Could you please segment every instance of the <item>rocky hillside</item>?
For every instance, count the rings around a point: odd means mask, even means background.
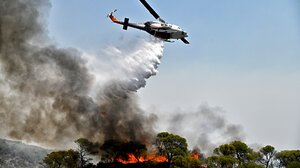
[[[46,154],[50,152],[51,151],[38,147],[24,144],[24,143],[19,142],[0,139],[0,168],[39,168],[43,166],[39,163],[41,163],[43,158],[47,155]]]

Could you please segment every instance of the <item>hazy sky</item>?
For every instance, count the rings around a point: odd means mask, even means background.
[[[296,0],[229,0],[223,1],[209,0],[167,1],[147,0],[165,20],[178,25],[188,32],[191,45],[185,45],[181,41],[165,44],[165,53],[160,66],[158,75],[149,79],[146,88],[139,91],[140,101],[144,108],[152,108],[172,114],[173,109],[192,110],[203,104],[221,107],[226,113],[227,120],[231,123],[242,125],[246,134],[247,143],[271,144],[280,149],[300,149],[300,143],[300,38],[300,3]],[[132,22],[142,22],[154,19],[137,0],[111,0],[107,1],[93,0],[51,0],[52,4],[49,22],[49,34],[59,44],[69,47],[76,47],[88,52],[97,53],[108,45],[116,43],[121,39],[133,37],[148,38],[149,35],[141,31],[130,29],[124,32],[121,26],[113,24],[106,18],[107,13],[117,8],[117,15],[120,20],[128,16]]]

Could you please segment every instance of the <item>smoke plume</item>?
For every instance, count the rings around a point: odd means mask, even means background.
[[[104,49],[100,55],[91,55],[73,48],[61,48],[51,42],[47,36],[47,31],[45,27],[45,15],[51,6],[48,0],[1,0],[0,5],[0,136],[37,143],[52,147],[67,147],[66,144],[72,143],[75,139],[83,137],[95,142],[102,142],[106,140],[113,139],[124,141],[135,140],[147,143],[152,140],[154,133],[153,124],[158,118],[154,115],[147,116],[139,106],[135,92],[146,84],[146,79],[156,74],[163,51],[163,43],[158,40],[141,40],[134,43],[128,43],[119,46],[111,45]],[[235,125],[228,124],[220,113],[221,109],[202,106],[196,111],[187,113],[181,112],[176,114],[171,117],[169,130],[187,138],[193,146],[199,145],[200,149],[207,154],[222,138],[222,142],[241,138],[240,127]]]
[[[188,112],[179,112],[171,117],[169,123],[170,123],[169,128],[170,131],[182,135],[187,138],[190,144],[195,146],[199,148],[203,153],[207,154],[211,154],[214,148],[221,144],[229,142],[235,140],[243,140],[244,136],[241,126],[228,123],[225,119],[223,110],[218,107],[210,107],[207,105],[201,105],[197,110],[193,110]]]
[[[84,137],[93,141],[102,142],[107,139],[130,140],[138,140],[144,142],[152,137],[153,132],[152,123],[157,118],[153,115],[146,116],[137,104],[135,92],[145,85],[145,80],[156,73],[156,69],[163,50],[162,42],[153,40],[142,41],[135,46],[128,46],[130,50],[114,47],[107,48],[103,53],[104,57],[112,59],[100,60],[97,56],[92,56],[71,48],[61,48],[52,44],[48,39],[45,27],[45,13],[51,5],[48,0],[1,0],[0,5],[0,135],[15,139],[38,143],[44,145],[57,147],[72,142],[77,138]]]

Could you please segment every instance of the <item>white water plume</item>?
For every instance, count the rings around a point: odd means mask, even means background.
[[[89,61],[88,66],[93,74],[96,78],[95,87],[96,89],[102,88],[98,85],[102,85],[108,82],[115,81],[122,83],[122,87],[131,91],[136,91],[142,87],[145,87],[146,83],[146,79],[157,74],[157,69],[163,54],[163,42],[158,39],[146,39],[140,40],[136,39],[136,44],[123,44],[119,47],[111,45],[105,48],[101,54],[101,58],[94,56],[86,54],[85,55]]]

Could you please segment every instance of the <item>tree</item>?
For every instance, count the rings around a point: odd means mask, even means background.
[[[204,155],[199,152],[201,151],[197,148],[195,148],[191,151],[188,151],[188,154],[185,156],[177,156],[173,158],[172,163],[172,168],[199,168],[203,165],[205,164],[204,161]]]
[[[58,151],[52,152],[46,156],[43,160],[43,161],[46,165],[46,167],[51,168],[78,168],[79,157],[79,153],[77,151],[71,150],[67,150],[69,151]]]
[[[265,168],[273,167],[273,159],[276,153],[276,151],[274,147],[270,145],[266,145],[268,146],[262,147],[259,151],[259,162],[265,166]]]
[[[208,165],[210,165],[210,167],[219,167],[221,168],[232,167],[237,163],[237,159],[235,158],[235,154],[236,152],[235,147],[231,144],[224,144],[214,149],[213,153],[217,155],[208,157]]]
[[[207,162],[209,166],[209,167],[216,168],[220,168],[235,167],[233,166],[237,163],[237,159],[233,158],[235,157],[229,156],[219,155],[217,156],[211,156],[207,158]]]
[[[243,168],[264,168],[264,166],[256,163],[254,162],[249,162],[245,163],[242,167]]]
[[[287,166],[287,168],[300,168],[300,162],[298,161],[294,161],[290,162]]]
[[[254,165],[254,163],[258,160],[259,156],[259,154],[258,152],[254,152],[253,149],[249,148],[248,145],[241,141],[234,141],[229,144],[233,145],[235,153],[234,156],[238,161],[238,166],[248,165],[248,163],[252,163],[249,165]]]
[[[249,154],[251,151],[251,150],[244,142],[238,141],[235,141],[231,142],[231,144],[234,148],[235,154],[235,158],[238,160],[239,164],[240,165],[246,161],[249,160]]]
[[[221,145],[217,148],[214,149],[214,153],[219,155],[230,156],[234,156],[236,151],[235,152],[235,147],[231,144],[225,144]]]
[[[239,141],[233,141],[232,143],[226,144],[221,145],[213,150],[215,155],[208,158],[208,160],[209,164],[213,167],[235,167],[233,166],[242,167],[261,167],[255,163],[259,155],[250,148],[249,149],[248,145],[243,142]]]
[[[286,150],[284,151],[279,152],[275,155],[276,157],[276,158],[279,162],[279,166],[290,167],[292,167],[300,163],[300,150]]]
[[[179,156],[186,156],[187,154],[187,144],[186,139],[179,136],[180,135],[176,135],[166,132],[162,132],[157,135],[156,142],[156,146],[159,154],[166,157],[167,158],[168,166],[169,168],[171,165],[171,163],[174,157]]]
[[[172,161],[172,168],[184,168],[188,166],[189,162],[188,157],[182,156],[176,156],[178,157],[174,157]]]
[[[104,142],[100,148],[102,151],[102,157],[101,157],[104,162],[116,162],[118,158],[122,156],[122,152],[123,152],[121,148],[122,143],[120,141],[114,140],[108,140]]]
[[[77,152],[78,150],[80,163],[79,167],[82,168],[86,167],[92,159],[87,156],[91,154],[93,155],[99,153],[100,147],[101,146],[97,143],[93,143],[83,138],[79,138],[81,139],[77,139],[75,142],[78,146]]]

